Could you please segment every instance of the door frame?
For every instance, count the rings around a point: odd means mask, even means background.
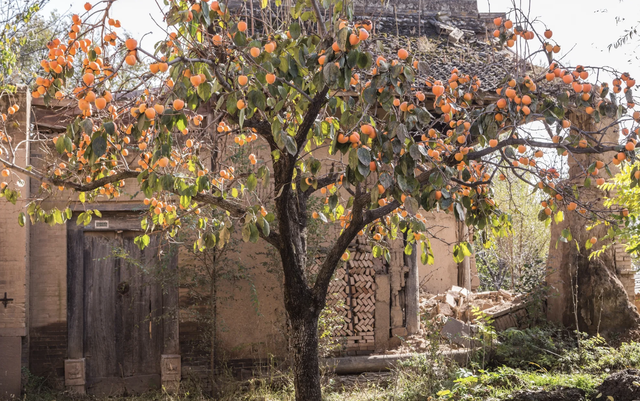
[[[86,384],[84,357],[85,350],[84,337],[85,324],[84,295],[85,280],[84,273],[84,232],[108,232],[135,231],[142,232],[140,225],[140,213],[132,210],[124,211],[104,211],[101,218],[94,217],[88,226],[76,225],[77,212],[67,223],[67,361],[65,361],[65,378],[67,386],[80,393],[84,393]],[[178,283],[174,285],[164,289],[162,294],[163,316],[163,348],[161,360],[169,356],[179,361],[179,322],[177,313],[170,314],[172,308],[178,308],[179,294]],[[81,371],[81,377],[70,378],[67,370]],[[108,228],[96,228],[96,221],[108,221]],[[157,371],[162,374],[164,386],[164,365],[162,361]],[[172,268],[177,268],[178,259],[176,254]],[[76,367],[81,364],[81,368]]]

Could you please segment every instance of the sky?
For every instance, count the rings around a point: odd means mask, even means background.
[[[519,8],[530,10],[530,19],[537,18],[553,31],[553,39],[560,43],[562,61],[569,65],[600,66],[607,65],[623,71],[628,71],[632,77],[640,78],[639,48],[640,42],[637,37],[622,48],[609,50],[608,45],[615,42],[626,30],[640,23],[640,1],[635,0],[497,0],[478,0],[479,12],[509,12],[515,2]]]

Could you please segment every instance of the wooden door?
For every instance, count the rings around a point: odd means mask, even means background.
[[[143,252],[133,242],[137,233],[129,231],[113,232],[88,231],[83,234],[84,316],[83,348],[86,365],[87,392],[94,394],[109,395],[140,392],[160,386],[160,362],[163,351],[163,294],[157,272],[161,262],[158,256],[161,248],[155,235]]]

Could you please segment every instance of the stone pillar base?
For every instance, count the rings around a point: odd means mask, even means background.
[[[161,355],[161,376],[162,386],[165,388],[167,392],[174,393],[178,391],[181,378],[181,355],[172,354],[170,355]]]
[[[65,370],[65,387],[72,392],[79,394],[85,394],[86,392],[85,386],[86,382],[85,367],[85,358],[79,359],[67,359],[64,364]]]

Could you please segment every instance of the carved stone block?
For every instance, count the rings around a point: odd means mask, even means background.
[[[65,385],[68,386],[84,386],[86,382],[85,377],[85,359],[83,358],[81,359],[68,359],[64,361]]]
[[[181,378],[181,355],[161,355],[161,378],[163,385],[168,382],[179,382]]]

